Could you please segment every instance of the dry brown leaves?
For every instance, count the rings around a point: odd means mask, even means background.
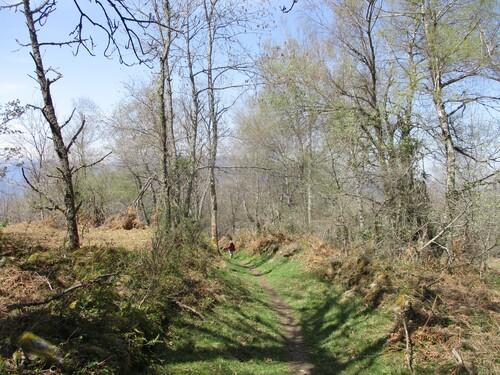
[[[0,268],[0,311],[6,312],[6,306],[11,304],[27,302],[36,299],[43,299],[49,295],[51,291],[51,287],[50,283],[47,279],[36,272],[22,270],[13,266],[8,265]]]
[[[137,229],[144,229],[146,228],[145,224],[141,222],[138,218],[136,210],[130,208],[125,212],[113,215],[106,219],[103,225],[103,229],[116,229],[114,230],[122,229],[126,230]]]
[[[471,269],[463,269],[453,274],[445,273],[440,274],[431,270],[425,270],[420,264],[413,267],[412,283],[414,290],[410,297],[417,316],[412,324],[411,340],[414,346],[414,354],[415,362],[423,364],[430,362],[439,363],[445,363],[453,360],[452,350],[459,352],[463,358],[466,365],[470,367],[474,365],[487,373],[500,373],[500,366],[495,358],[496,353],[500,352],[500,304],[499,293],[482,282],[479,277],[479,273]],[[395,332],[389,341],[390,346],[395,347],[405,339],[400,330]],[[400,273],[395,283],[400,286],[405,285],[405,280],[400,279],[405,273]],[[433,284],[427,289],[428,295],[422,295],[420,286]]]
[[[108,229],[100,227],[98,228],[81,228],[80,232],[81,244],[85,246],[122,246],[129,250],[139,250],[151,245],[151,241],[153,232],[151,228],[127,230],[121,229]],[[58,229],[44,223],[34,221],[32,222],[24,222],[8,226],[2,231],[7,235],[14,239],[23,241],[30,244],[38,244],[44,247],[52,249],[63,247],[67,241],[67,234],[65,229]]]
[[[367,275],[370,280],[383,271],[390,279],[392,287],[387,290],[388,295],[383,298],[383,309],[393,310],[402,290],[406,290],[404,299],[411,298],[415,312],[415,320],[409,323],[411,330],[411,337],[414,347],[414,359],[416,363],[425,364],[429,362],[438,363],[453,362],[452,348],[463,355],[464,363],[471,366],[475,363],[478,368],[486,369],[492,373],[500,373],[500,366],[497,355],[500,351],[500,292],[483,283],[478,271],[468,266],[456,267],[450,273],[442,272],[436,267],[436,263],[429,267],[429,263],[406,259],[401,260],[393,259],[388,261],[374,260],[376,275]],[[337,267],[330,276],[340,277],[337,282],[347,279],[356,271],[356,264],[361,252],[352,249],[348,257],[340,251],[318,240],[307,238],[308,248],[299,255],[305,263],[308,270],[328,277],[328,272],[334,262]],[[388,350],[400,350],[404,344],[405,336],[396,324],[393,332],[388,341]],[[423,295],[422,290],[424,285],[431,285],[429,289],[430,295]]]
[[[308,238],[307,241],[310,246],[307,246],[307,250],[300,254],[305,264],[307,269],[311,272],[317,273],[323,271],[325,267],[326,260],[330,257],[338,257],[342,256],[340,251],[332,246],[332,245],[319,240],[315,238]]]
[[[246,247],[254,254],[271,251],[275,253],[279,250],[280,247],[290,241],[286,236],[280,233],[268,233],[254,239],[248,243]]]

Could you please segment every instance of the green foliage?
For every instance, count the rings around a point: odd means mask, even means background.
[[[12,314],[8,322],[2,318],[0,327],[9,326],[9,330],[0,329],[1,359],[9,358],[16,348],[16,338],[24,331],[32,331],[58,345],[66,355],[62,365],[67,372],[85,374],[92,372],[97,374],[140,373],[152,363],[158,348],[162,346],[171,320],[182,311],[167,296],[172,296],[203,309],[215,302],[207,288],[207,277],[211,267],[207,257],[200,256],[208,248],[195,226],[187,223],[165,236],[151,250],[138,254],[119,248],[100,246],[83,247],[69,254],[61,250],[51,250],[33,247],[18,252],[14,265],[19,263],[32,272],[48,275],[51,285],[63,290],[74,284],[81,286],[48,304],[29,309],[24,316]],[[26,373],[37,373],[38,365],[31,363]],[[15,369],[16,365],[10,359],[6,368]],[[104,275],[117,273],[114,277],[98,278]],[[173,256],[174,251],[180,252],[179,256]]]
[[[9,220],[8,218],[6,219],[0,220],[0,231],[4,228],[9,224]]]
[[[208,240],[194,223],[186,222],[168,231],[159,231],[150,252],[132,253],[120,248],[86,247],[70,254],[39,248],[18,254],[17,261],[27,269],[51,277],[50,282],[60,288],[59,281],[64,279],[65,287],[83,281],[89,283],[47,304],[0,317],[0,373],[40,374],[42,364],[34,362],[23,363],[17,348],[17,338],[26,330],[37,334],[25,336],[21,343],[25,352],[31,351],[40,337],[47,341],[47,348],[58,347],[64,355],[61,367],[65,372],[77,374],[188,374],[289,374],[288,346],[282,335],[283,329],[269,296],[245,264],[250,261],[289,304],[302,330],[316,373],[344,373],[407,374],[402,350],[387,351],[388,333],[394,325],[393,312],[377,308],[378,304],[344,293],[343,285],[322,279],[324,272],[310,273],[296,260],[310,249],[311,243],[305,239],[293,242],[293,251],[285,254],[283,245],[291,240],[282,234],[268,231],[256,242],[258,249],[251,252],[240,248],[235,259],[226,263],[211,255]],[[410,298],[416,300],[422,297],[421,279],[390,285],[395,272],[387,265],[388,259],[359,257],[340,261],[351,266],[343,268],[345,279],[356,287],[367,288],[373,280],[382,288],[395,288],[400,305]],[[492,335],[495,328],[493,316],[485,310],[471,317],[467,323],[481,328],[482,333]],[[446,360],[438,364],[417,362],[414,369],[424,374],[453,372],[457,365]],[[440,318],[440,328],[453,327],[453,320]],[[481,369],[491,369],[495,366],[482,356]],[[398,271],[405,275],[416,269],[407,264]],[[97,276],[118,271],[118,276],[96,280]],[[415,321],[426,321],[430,316],[420,314]],[[463,346],[464,354],[470,344],[464,337]],[[52,362],[60,362],[58,354]]]
[[[26,109],[26,107],[21,106],[19,100],[15,100],[0,106],[0,175],[0,179],[6,176],[9,161],[16,156],[19,156],[20,152],[20,147],[13,147],[5,142],[4,136],[15,134],[21,132],[10,125],[10,121],[17,119],[23,115]]]
[[[80,218],[81,224],[93,226],[99,226],[103,224],[106,218],[114,214],[125,211],[130,204],[136,197],[139,192],[136,183],[128,173],[119,170],[104,166],[98,166],[91,170],[81,170],[75,177],[75,194],[78,200],[83,202],[80,211]]]
[[[101,274],[104,274],[118,272],[129,272],[129,267],[132,265],[136,255],[120,247],[92,246],[83,246],[70,254],[73,267],[74,276],[79,280],[90,279]]]
[[[14,131],[7,127],[7,124],[11,121],[23,115],[27,107],[21,106],[19,98],[18,100],[13,100],[3,105],[0,105],[0,114],[1,118],[0,123],[0,135],[13,133]]]

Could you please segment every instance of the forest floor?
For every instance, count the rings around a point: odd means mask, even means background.
[[[243,374],[247,375],[330,374],[492,374],[500,372],[500,275],[494,268],[484,271],[468,266],[461,259],[446,269],[438,263],[420,263],[413,260],[377,257],[368,250],[354,251],[348,255],[315,238],[287,236],[279,233],[241,236],[234,240],[238,250],[234,259],[221,258],[200,239],[182,234],[152,252],[154,232],[150,229],[87,229],[83,231],[82,248],[70,254],[64,250],[66,232],[47,223],[14,224],[0,230],[0,374],[108,374],[112,373],[149,374]],[[23,331],[32,331],[58,346],[64,354],[65,368],[18,360],[17,339]],[[42,302],[35,306],[11,307],[31,302]],[[172,263],[163,264],[163,257],[170,258]]]

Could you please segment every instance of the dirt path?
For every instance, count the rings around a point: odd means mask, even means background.
[[[305,345],[300,327],[294,319],[293,316],[292,310],[288,304],[281,299],[273,287],[272,287],[264,276],[250,264],[246,264],[245,267],[249,268],[258,279],[261,287],[263,288],[270,297],[275,310],[277,313],[284,330],[284,335],[289,352],[290,360],[290,369],[292,374],[311,375],[314,371],[314,365],[310,363],[307,349]]]

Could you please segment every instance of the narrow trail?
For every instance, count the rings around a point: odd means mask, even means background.
[[[290,370],[292,374],[311,375],[314,373],[314,365],[310,362],[307,348],[304,341],[300,325],[294,319],[291,307],[282,299],[264,276],[250,264],[243,265],[251,270],[252,274],[258,278],[260,285],[269,296],[272,302],[274,309],[278,315],[282,326],[283,326],[285,342],[289,350],[290,362]]]

